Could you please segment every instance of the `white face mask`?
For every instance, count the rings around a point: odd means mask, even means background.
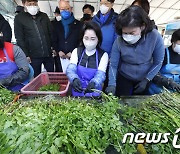
[[[122,36],[125,41],[130,44],[135,44],[141,37],[140,33],[139,35],[135,35],[123,34]]]
[[[98,40],[92,40],[94,41],[90,40],[87,40],[83,39],[83,42],[85,47],[87,51],[91,51],[95,49],[98,43]]]
[[[103,4],[101,5],[100,6],[100,11],[102,14],[106,14],[108,11],[109,9],[110,8]]]
[[[27,12],[31,14],[32,15],[36,15],[38,13],[39,9],[39,7],[37,6],[26,6]]]
[[[179,54],[180,56],[180,45],[179,44],[175,44],[174,51],[175,52]]]
[[[59,21],[61,20],[61,16],[56,16],[56,20]]]

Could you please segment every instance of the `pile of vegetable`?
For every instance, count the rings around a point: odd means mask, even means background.
[[[137,132],[149,133],[153,134],[154,133],[158,133],[156,134],[162,133],[162,134],[166,133],[170,133],[170,136],[168,136],[168,143],[164,144],[160,143],[156,144],[149,144],[145,143],[144,145],[147,152],[147,153],[156,154],[180,154],[180,149],[175,149],[172,144],[175,133],[178,128],[180,128],[180,95],[178,94],[174,94],[167,91],[165,91],[165,92],[159,95],[155,95],[146,100],[137,108],[130,107],[128,106],[124,106],[121,108],[122,112],[122,117],[127,126],[128,132],[132,132],[139,133]],[[178,141],[177,145],[180,145],[179,138]],[[157,135],[156,138],[157,140]]]
[[[2,104],[7,104],[13,101],[13,100],[15,96],[15,94],[5,88],[4,88],[0,86],[0,106],[4,105]]]
[[[49,83],[51,84],[44,85],[41,87],[40,87],[38,91],[59,91],[60,89],[60,84],[56,83]]]
[[[109,100],[104,100],[103,104],[98,102],[95,100],[88,100],[68,98],[58,100],[53,97],[47,97],[23,102],[19,102],[10,106],[10,108],[4,110],[4,115],[1,111],[1,116],[6,115],[6,118],[2,119],[0,127],[0,132],[5,133],[7,138],[9,141],[9,145],[12,149],[10,150],[14,153],[56,153],[54,154],[62,152],[75,154],[74,153],[82,154],[80,153],[103,153],[110,144],[119,151],[121,150],[120,139],[122,135],[121,132],[123,125],[119,120],[119,116],[116,111],[120,107],[116,98]]]
[[[14,103],[5,104],[3,108],[0,109],[0,119],[1,123],[0,128],[0,153],[13,153],[17,154],[21,153],[26,154],[32,153],[55,154],[59,153],[84,154],[99,154],[111,151],[114,154],[117,152],[124,154],[135,154],[137,151],[137,144],[133,143],[133,144],[128,143],[124,144],[122,142],[124,135],[132,132],[136,134],[140,132],[149,133],[172,133],[169,137],[169,142],[166,144],[150,144],[144,143],[145,150],[149,153],[154,154],[178,154],[180,151],[172,146],[173,137],[177,128],[180,128],[180,95],[169,93],[167,90],[165,93],[153,96],[145,100],[137,107],[131,107],[127,105],[119,103],[119,99],[113,96],[103,95],[102,100],[69,98],[70,97],[58,99],[52,95],[31,100],[19,100],[18,102]]]

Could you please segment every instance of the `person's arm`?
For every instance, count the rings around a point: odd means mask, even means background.
[[[5,41],[7,42],[11,42],[12,36],[12,30],[9,23],[7,23],[9,22],[5,20],[5,21],[2,27],[3,36]]]
[[[19,18],[18,14],[15,18],[14,23],[14,28],[15,36],[17,41],[17,45],[20,46],[20,47],[23,51],[25,53],[26,57],[29,57],[30,56],[27,48],[25,42],[25,37],[24,32],[25,34],[23,26],[20,21],[22,20],[20,19]]]
[[[152,79],[153,83],[157,84],[159,86],[164,86],[165,88],[169,88],[169,85],[172,80],[172,79],[166,77],[161,75],[159,72],[153,79],[153,81]]]
[[[59,43],[57,31],[57,26],[55,22],[52,26],[53,26],[52,29],[52,46],[54,50],[58,53],[59,52],[58,43]]]
[[[15,73],[8,77],[4,79],[2,79],[0,80],[0,84],[1,84],[7,87],[12,86],[14,86],[23,82],[28,78],[29,72],[29,64],[24,53],[20,47],[16,46],[14,46],[14,56],[15,62],[18,68],[18,69]]]
[[[108,54],[105,52],[102,57],[99,64],[98,69],[96,72],[96,73],[93,79],[92,78],[90,82],[94,82],[95,83],[95,87],[97,87],[101,86],[104,81],[106,77],[106,70],[108,63],[109,57],[108,59]]]
[[[153,63],[146,77],[150,82],[154,77],[157,73],[158,75],[159,70],[161,69],[164,58],[165,50],[163,40],[160,34],[158,34],[158,36],[155,47],[154,51],[152,57],[153,55]]]
[[[168,89],[170,89],[180,93],[180,84],[176,83],[173,79],[169,78],[168,78],[164,76],[159,73],[153,78],[152,82],[153,80],[153,83],[157,84],[158,86],[162,86]]]
[[[109,68],[109,79],[108,86],[116,86],[116,78],[118,67],[119,62],[120,58],[120,50],[118,46],[118,39],[120,38],[117,38],[114,43],[111,51],[110,63]]]
[[[67,68],[66,73],[67,76],[70,82],[72,83],[75,78],[78,78],[79,80],[79,76],[77,74],[77,67],[78,59],[77,48],[73,50],[72,55],[70,61],[70,63]]]

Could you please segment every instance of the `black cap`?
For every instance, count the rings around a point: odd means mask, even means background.
[[[24,8],[25,7],[21,6],[18,5],[15,10],[15,14],[16,13],[24,12]]]
[[[61,14],[60,13],[60,11],[58,7],[57,6],[54,12],[55,13]]]

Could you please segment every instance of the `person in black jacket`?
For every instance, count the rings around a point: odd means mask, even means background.
[[[24,7],[19,5],[17,7],[16,5],[15,13],[17,14],[21,12],[24,12]]]
[[[52,23],[52,27],[53,29],[57,27],[56,26],[59,22],[61,20],[60,11],[58,7],[57,6],[54,12],[55,18],[50,22]],[[60,63],[59,56],[56,52],[57,51],[53,50],[54,58],[55,68],[55,72],[62,72],[62,68]]]
[[[59,4],[59,6],[61,17],[62,18],[60,22],[57,22],[57,23],[53,29],[53,47],[55,51],[56,51],[60,58],[65,59],[70,59],[72,51],[78,46],[79,42],[79,34],[82,27],[82,23],[74,18],[74,16],[72,12],[72,8],[69,3],[68,1],[60,1]]]
[[[84,23],[87,22],[91,21],[93,17],[94,10],[95,10],[93,6],[89,4],[85,4],[82,9],[83,13],[83,17],[79,20]]]
[[[0,14],[0,32],[2,32],[4,37],[4,41],[9,42],[11,42],[12,35],[12,31],[10,26],[8,22],[9,21],[6,21],[4,17]]]
[[[17,38],[17,43],[22,49],[25,53],[28,60],[31,64],[34,70],[34,77],[35,77],[41,73],[41,65],[44,64],[45,69],[49,72],[53,72],[54,70],[54,60],[52,56],[52,49],[51,51],[52,43],[52,30],[51,23],[47,15],[48,14],[43,13],[39,11],[38,2],[38,0],[26,0],[24,4],[26,12],[22,12],[17,15],[16,15],[14,23],[15,34],[16,40]]]

